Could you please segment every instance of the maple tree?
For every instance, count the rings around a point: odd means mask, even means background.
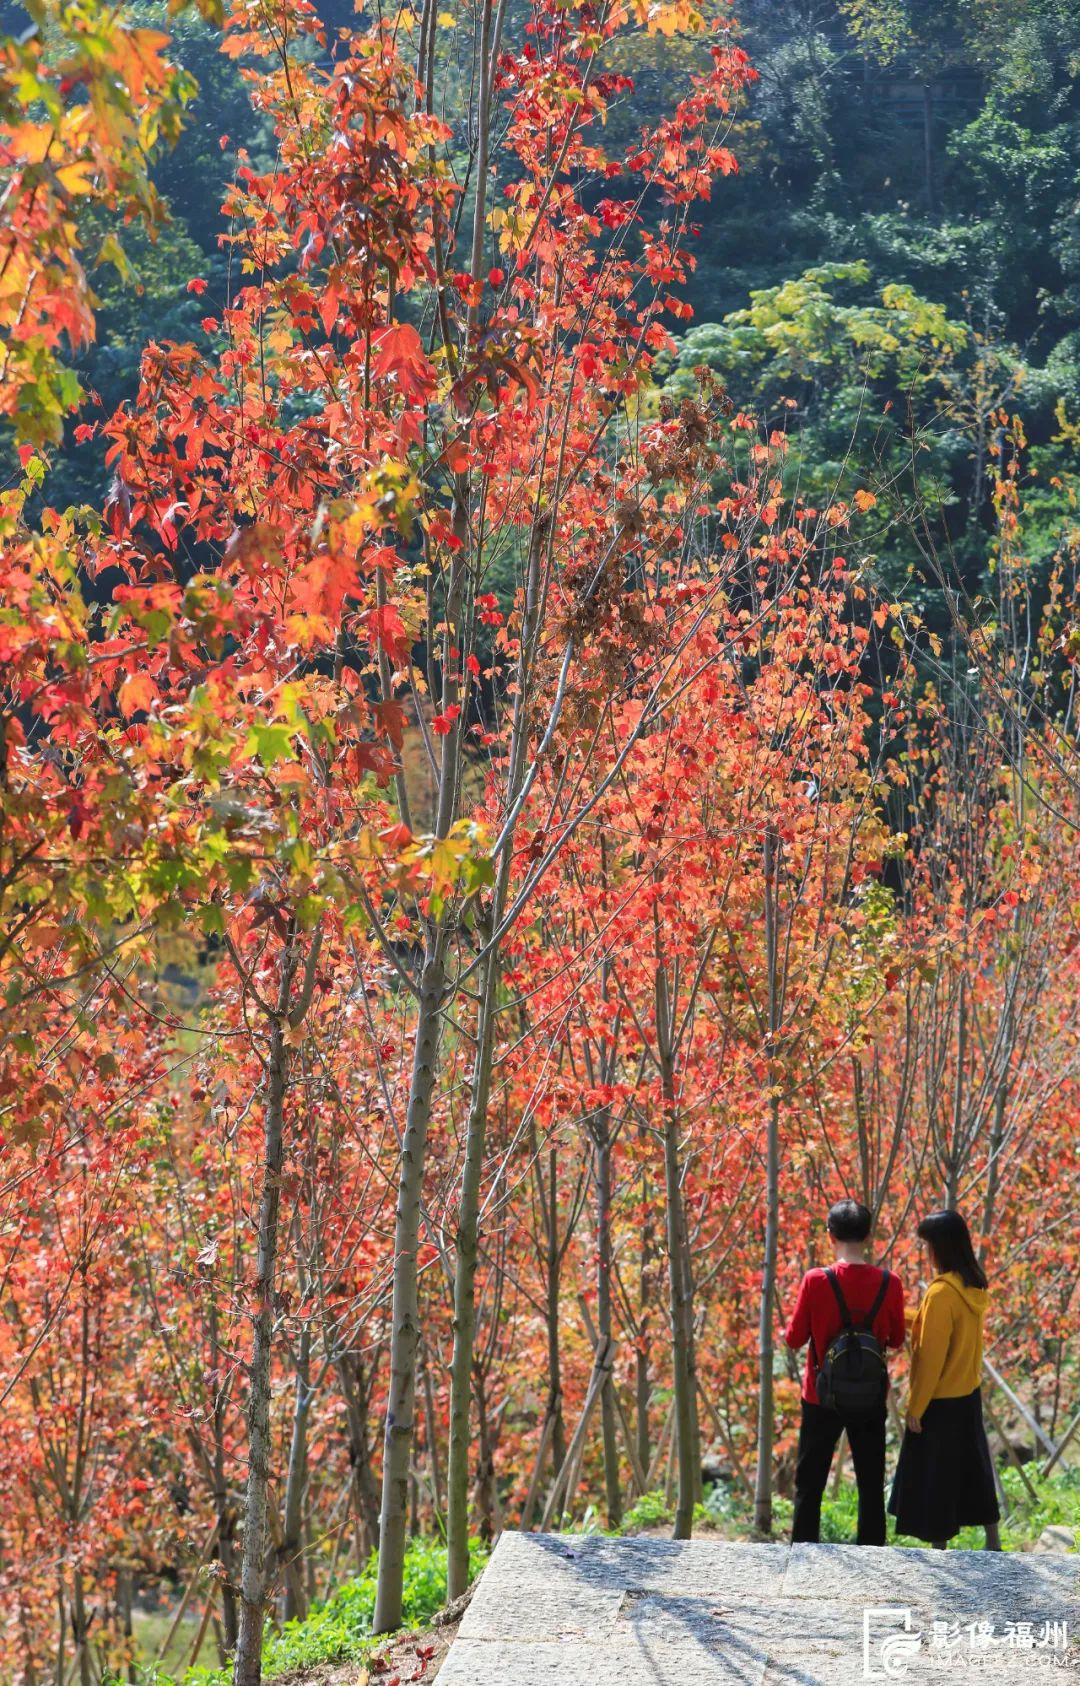
[[[109,47],[98,88],[37,40],[10,45],[4,133],[14,169],[7,211],[5,412],[25,448],[20,475],[4,494],[0,985],[4,988],[1,1387],[5,1646],[24,1678],[135,1666],[132,1589],[181,1573],[206,1635],[245,1686],[260,1680],[267,1614],[291,1618],[379,1548],[375,1630],[401,1624],[406,1538],[420,1526],[445,1528],[450,1596],[468,1585],[470,1528],[558,1523],[586,1488],[617,1527],[631,1495],[670,1486],[677,1535],[690,1533],[706,1442],[716,1439],[762,1531],[793,1435],[797,1383],[774,1350],[775,1309],[812,1255],[814,1215],[837,1189],[860,1193],[902,1270],[916,1207],[942,1197],[969,1207],[1000,1286],[1002,1352],[1037,1357],[1055,1421],[1073,1382],[1058,1336],[1076,1300],[1076,1166],[1058,1162],[1077,1088],[1073,684],[1076,545],[1065,540],[1044,617],[1031,601],[1017,469],[996,479],[999,600],[962,628],[970,669],[925,677],[942,650],[909,606],[882,596],[860,554],[876,494],[818,498],[781,436],[736,409],[707,367],[676,396],[657,389],[692,266],[696,207],[734,167],[725,132],[752,71],[723,25],[664,116],[609,152],[603,130],[635,39],[704,31],[689,5],[406,12],[329,36],[306,0],[252,3],[227,18],[223,39],[276,139],[272,158],[239,157],[227,204],[232,291],[189,281],[206,314],[197,340],[147,345],[138,391],[95,431],[113,480],[100,512],[45,508],[47,449],[75,392],[57,354],[89,331],[92,301],[70,237],[71,197],[156,216],[144,161],[120,157],[132,123],[169,128],[185,96],[163,39],[81,11],[60,18],[88,54]],[[472,30],[473,82],[450,76],[452,25]],[[1048,1236],[1030,1222],[1053,1177]]]

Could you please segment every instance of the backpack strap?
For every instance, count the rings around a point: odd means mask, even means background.
[[[890,1283],[890,1273],[888,1269],[882,1268],[882,1279],[876,1296],[872,1306],[862,1326],[865,1331],[872,1332],[874,1323],[883,1305]]]
[[[832,1267],[828,1267],[825,1273],[838,1303],[844,1330],[854,1330],[854,1324],[836,1272]]]
[[[830,1266],[826,1274],[838,1303],[845,1331],[849,1330],[854,1331],[856,1326],[850,1312],[836,1271]],[[883,1269],[879,1288],[869,1313],[859,1326],[862,1331],[872,1332],[873,1324],[884,1302],[890,1281],[890,1271]]]

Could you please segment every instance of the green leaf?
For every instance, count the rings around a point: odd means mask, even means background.
[[[224,934],[224,917],[222,908],[216,903],[208,903],[200,911],[199,918],[202,931],[207,935]]]
[[[225,861],[224,865],[230,888],[237,893],[243,892],[250,888],[254,874],[254,863],[249,857],[242,855],[237,855]]]
[[[488,856],[468,857],[462,868],[462,881],[466,895],[471,895],[481,888],[493,884],[495,876],[493,860]]]
[[[293,729],[288,726],[270,723],[255,723],[250,729],[247,740],[247,752],[257,756],[264,766],[272,767],[277,761],[291,757]]]

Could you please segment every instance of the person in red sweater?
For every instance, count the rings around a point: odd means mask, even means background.
[[[801,1419],[796,1468],[792,1542],[815,1542],[819,1539],[821,1501],[840,1434],[846,1430],[858,1487],[857,1544],[884,1545],[886,1539],[885,1484],[885,1401],[869,1415],[848,1418],[819,1404],[816,1384],[818,1371],[828,1347],[844,1326],[839,1300],[824,1268],[814,1268],[803,1277],[793,1315],[785,1331],[786,1344],[795,1351],[809,1344],[802,1394]],[[857,1326],[869,1317],[885,1282],[885,1290],[870,1328],[883,1350],[901,1348],[905,1339],[904,1295],[900,1278],[869,1263],[866,1256],[873,1217],[866,1206],[846,1198],[830,1207],[827,1224],[837,1255],[832,1268],[853,1323]]]

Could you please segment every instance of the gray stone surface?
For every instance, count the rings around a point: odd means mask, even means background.
[[[951,1679],[969,1681],[974,1686],[1051,1686],[1064,1686],[1080,1677],[1069,1670],[1041,1662],[1008,1661],[997,1655],[990,1656],[984,1663],[947,1666],[936,1656],[923,1653],[911,1661],[906,1672],[893,1678],[908,1681],[908,1686],[940,1686]],[[866,1686],[867,1681],[877,1679],[880,1686],[889,1678],[881,1674],[866,1675],[861,1655],[856,1659],[835,1659],[825,1668],[797,1658],[771,1660],[761,1680],[761,1686]]]
[[[580,1646],[547,1642],[520,1645],[504,1641],[483,1642],[457,1638],[439,1674],[437,1686],[560,1686],[677,1686],[762,1686],[766,1664],[763,1656],[723,1657],[691,1644],[665,1645],[644,1636],[639,1640]]]
[[[941,1552],[911,1548],[866,1549],[851,1545],[792,1545],[780,1595],[785,1600],[806,1596],[859,1604],[900,1602],[934,1609],[955,1619],[974,1619],[997,1611],[1001,1620],[1043,1619],[1055,1604],[1060,1608],[1076,1596],[1080,1572],[1080,1559],[1034,1557],[1030,1554],[952,1550]]]
[[[937,1683],[955,1676],[1013,1686],[1080,1678],[1080,1650],[1029,1653],[1000,1643],[975,1654],[962,1624],[989,1620],[1001,1637],[1008,1622],[1068,1622],[1070,1640],[1080,1639],[1080,1558],[844,1546],[755,1545],[506,1533],[501,1537],[439,1676],[440,1686],[695,1686],[849,1686],[875,1678]],[[864,1620],[867,1607],[886,1612],[873,1620],[870,1660],[874,1669],[883,1642],[903,1632],[905,1610],[910,1633],[923,1639],[903,1661],[905,1674],[866,1673]],[[934,1643],[934,1622],[961,1623],[954,1664]]]
[[[786,1545],[742,1546],[703,1541],[681,1542],[651,1538],[607,1539],[600,1536],[563,1536],[504,1533],[491,1566],[482,1579],[460,1628],[462,1638],[492,1640],[552,1639],[585,1631],[610,1632],[627,1588],[714,1600],[721,1590],[726,1597],[768,1599],[779,1595],[788,1556]]]

